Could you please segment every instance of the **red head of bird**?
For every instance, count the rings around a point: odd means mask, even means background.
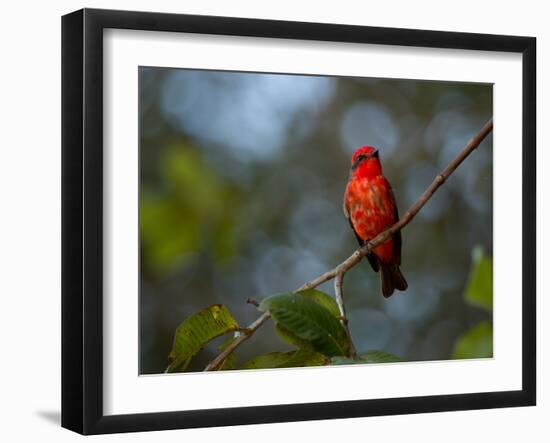
[[[382,174],[382,169],[377,148],[370,146],[364,146],[357,149],[352,156],[351,165],[352,175],[358,178],[367,177],[374,177]]]

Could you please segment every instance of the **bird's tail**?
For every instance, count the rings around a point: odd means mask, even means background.
[[[408,286],[407,282],[401,272],[397,264],[388,264],[380,263],[380,272],[382,291],[384,297],[386,298],[390,297],[393,293],[395,289],[402,291],[406,290]]]

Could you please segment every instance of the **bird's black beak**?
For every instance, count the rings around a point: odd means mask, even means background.
[[[370,158],[374,157],[378,157],[379,156],[379,152],[378,149],[375,149],[368,157],[367,155],[367,159]]]

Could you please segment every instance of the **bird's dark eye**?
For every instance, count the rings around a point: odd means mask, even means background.
[[[353,169],[357,168],[360,163],[367,158],[367,156],[363,154],[361,154],[357,156],[352,166],[352,170]]]

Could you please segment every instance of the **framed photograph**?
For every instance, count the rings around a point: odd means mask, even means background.
[[[83,434],[92,434],[534,405],[536,401],[535,306],[536,295],[535,38],[236,18],[84,9],[62,17],[62,284],[62,426]]]

